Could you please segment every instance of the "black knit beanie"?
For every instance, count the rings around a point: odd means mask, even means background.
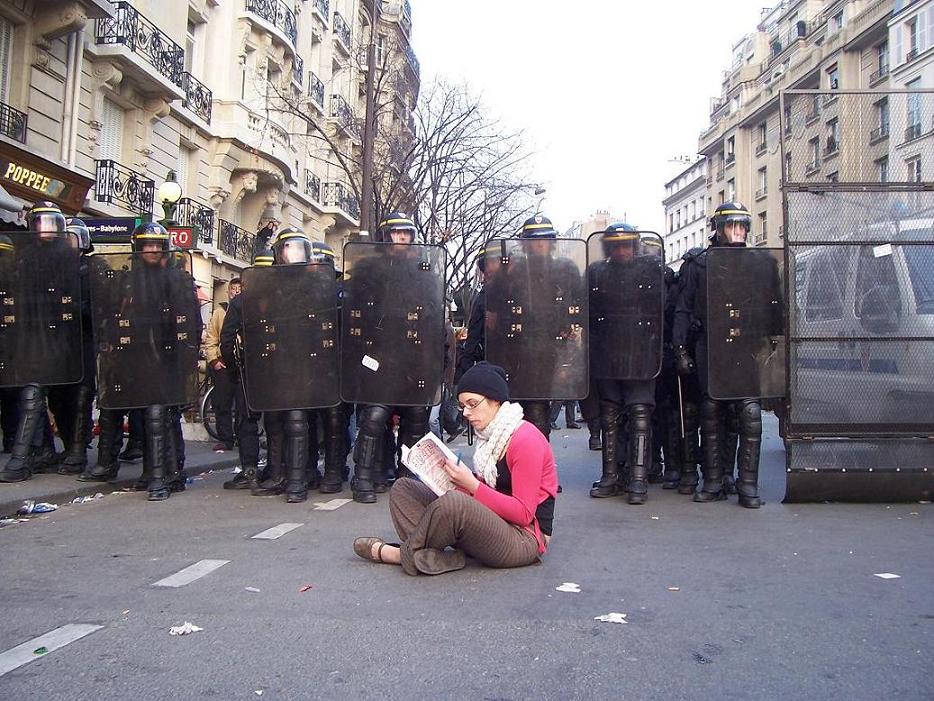
[[[509,400],[509,390],[504,369],[499,366],[488,363],[484,361],[473,366],[463,375],[457,387],[457,394],[466,392],[475,393],[498,402],[504,402]]]

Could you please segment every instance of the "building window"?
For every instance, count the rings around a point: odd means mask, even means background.
[[[908,170],[908,180],[911,182],[921,182],[921,161],[920,156],[905,160]]]
[[[876,161],[879,183],[887,183],[889,179],[889,160],[887,156],[885,156]]]
[[[878,125],[880,132],[880,136],[888,135],[889,131],[889,115],[890,117],[888,99],[887,97],[882,99],[877,103],[878,121]]]
[[[833,15],[830,21],[830,28],[831,32],[838,32],[843,28],[844,24],[844,11],[840,10],[837,14]]]
[[[732,178],[727,180],[727,196],[729,201],[734,201],[736,197],[735,179]]]
[[[177,171],[176,172],[176,179],[182,190],[183,196],[188,196],[188,194],[193,192],[197,189],[191,187],[190,177],[191,173],[191,166],[195,152],[196,151],[184,145],[180,147]]]
[[[672,233],[674,230],[674,215],[673,213],[669,213],[669,233]]]
[[[111,100],[104,98],[100,121],[102,125],[98,141],[98,159],[103,160],[109,160],[120,161],[122,152],[124,121],[124,110]]]
[[[906,30],[909,40],[908,53],[905,60],[911,60],[917,55],[919,47],[918,42],[918,23],[916,17],[907,21],[906,26]]]
[[[785,154],[784,164],[785,170],[784,177],[786,181],[790,181],[792,179],[791,174],[792,160],[791,153],[789,152]]]
[[[13,25],[9,21],[0,16],[0,102],[9,104],[10,100],[10,79],[12,59]]]
[[[758,232],[752,237],[754,242],[763,241],[767,241],[768,232],[767,211],[763,211],[758,214]]]
[[[827,175],[827,181],[830,182],[834,183],[838,182],[839,178],[839,174],[837,170]]]
[[[809,158],[810,158],[807,168],[808,171],[812,171],[820,166],[820,137],[814,137],[808,141]]]
[[[832,90],[837,90],[840,86],[840,75],[838,66],[835,63],[832,67],[827,70],[829,88]]]
[[[877,66],[879,77],[886,75],[888,72],[889,67],[888,46],[887,42],[883,42],[876,46],[877,58]]]
[[[760,167],[757,172],[757,185],[756,198],[758,199],[764,197],[767,193],[767,167]]]
[[[827,122],[826,127],[827,127],[825,153],[828,155],[837,152],[839,145],[840,130],[839,127],[839,121],[836,117]]]

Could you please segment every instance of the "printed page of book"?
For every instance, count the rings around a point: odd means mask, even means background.
[[[454,485],[443,466],[446,459],[456,462],[456,457],[434,434],[429,432],[409,449],[403,446],[402,451],[402,461],[405,466],[418,476],[420,480],[428,486],[439,496],[454,488]]]

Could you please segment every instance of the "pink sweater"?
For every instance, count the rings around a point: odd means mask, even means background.
[[[481,481],[474,497],[506,521],[523,527],[534,535],[539,545],[539,553],[544,553],[546,549],[544,539],[535,516],[537,507],[550,496],[557,496],[558,480],[554,457],[550,444],[540,431],[524,419],[507,446],[505,457],[512,483],[512,495],[501,493]]]

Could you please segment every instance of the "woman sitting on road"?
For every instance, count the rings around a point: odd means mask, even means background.
[[[355,538],[354,550],[360,557],[377,562],[401,565],[407,574],[438,574],[463,568],[466,554],[491,567],[517,567],[535,563],[546,550],[551,533],[558,482],[554,457],[549,443],[537,428],[523,420],[521,406],[508,402],[509,392],[503,368],[481,362],[466,372],[458,385],[459,406],[477,433],[477,444],[474,459],[477,475],[462,463],[447,462],[445,468],[456,488],[439,497],[429,488],[417,480],[405,478],[397,480],[390,492],[390,513],[401,543],[387,543],[376,537]]]

